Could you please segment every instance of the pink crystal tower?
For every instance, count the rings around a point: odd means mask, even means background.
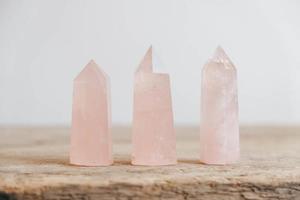
[[[100,69],[94,61],[90,61],[86,67],[82,71],[74,80],[73,105],[71,139],[70,152],[70,163],[75,165],[88,166],[106,166],[112,164],[112,142],[110,130],[111,125],[110,102],[110,92],[109,77],[102,71]]]
[[[157,58],[152,55],[152,47],[150,47],[135,73],[134,88],[133,123],[133,127],[132,140],[133,144],[132,161],[132,165],[147,165],[151,166],[160,165],[172,165],[177,163],[176,152],[176,140],[173,122],[173,117],[170,84],[169,75],[164,73],[155,73],[162,67],[157,64]]]
[[[201,106],[201,113],[200,158],[203,163],[210,164],[229,164],[237,162],[239,155],[239,133],[238,110],[237,76],[236,69],[222,48],[218,47],[214,55],[204,66],[202,72],[202,83]]]

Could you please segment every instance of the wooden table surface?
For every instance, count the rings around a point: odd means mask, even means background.
[[[241,127],[241,159],[238,164],[225,166],[214,166],[200,164],[198,160],[198,128],[177,128],[177,149],[179,161],[178,165],[174,166],[148,167],[130,165],[130,128],[113,128],[114,144],[114,154],[115,162],[113,166],[107,167],[78,167],[68,165],[69,128],[0,128],[0,200],[14,200],[18,199],[33,200],[67,200],[71,199],[86,200],[127,199],[249,199],[300,199],[300,127]]]

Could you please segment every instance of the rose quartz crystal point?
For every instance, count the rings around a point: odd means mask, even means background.
[[[100,69],[94,61],[90,61],[86,67],[82,71],[74,80],[73,103],[71,138],[70,153],[70,163],[75,165],[88,166],[106,166],[112,164],[112,142],[110,129],[111,125],[110,106],[110,94],[109,77],[102,71]]]
[[[172,165],[177,163],[176,152],[176,141],[175,132],[173,124],[173,117],[170,84],[169,75],[162,73],[155,73],[155,69],[159,68],[159,66],[154,66],[155,61],[152,55],[152,47],[150,47],[135,73],[134,90],[133,127],[132,142],[133,142],[132,163],[134,165],[147,165],[151,166],[160,165]]]
[[[239,155],[239,133],[238,110],[237,78],[236,69],[222,48],[218,47],[213,57],[207,62],[203,68],[202,73],[201,117],[200,152],[200,158],[203,163],[210,164],[229,164],[237,162]]]

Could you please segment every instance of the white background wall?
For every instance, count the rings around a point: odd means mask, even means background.
[[[0,125],[69,125],[71,120],[72,80],[92,57],[111,76],[112,96],[112,119],[114,124],[127,124],[131,122],[132,112],[132,85],[133,73],[149,45],[153,44],[159,51],[160,55],[170,72],[172,83],[174,116],[176,124],[197,124],[199,120],[201,68],[216,46],[220,43],[238,68],[239,87],[240,121],[244,124],[298,124],[300,120],[300,1],[258,0],[247,1],[233,0],[206,0],[202,1],[192,0],[147,0],[68,1],[64,0],[44,1],[0,0]]]

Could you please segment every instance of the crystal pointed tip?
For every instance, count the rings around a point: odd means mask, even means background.
[[[152,57],[153,47],[151,44],[146,53],[146,56],[148,56]]]
[[[231,69],[235,70],[236,69],[233,63],[227,54],[225,53],[224,49],[220,46],[218,46],[215,51],[213,55],[207,62],[204,68],[203,69],[208,67],[211,66],[210,63],[216,63],[221,64],[218,66],[223,66],[227,69]]]
[[[228,57],[225,52],[223,48],[219,45],[216,49],[214,53],[214,54],[213,58],[216,59],[222,59],[223,57],[223,59]]]
[[[89,62],[75,78],[74,81],[91,80],[94,78],[97,79],[97,77],[100,77],[109,78],[107,74],[103,71],[100,68],[92,58]]]
[[[211,61],[216,62],[231,63],[231,61],[227,54],[225,52],[223,48],[219,45],[219,47],[218,45],[211,59]]]
[[[157,53],[156,48],[155,49],[151,44],[147,51],[139,66],[136,70],[136,74],[137,72],[152,73],[157,73],[164,74],[168,73],[168,72],[164,66],[163,63]]]
[[[88,64],[87,66],[90,66],[97,65],[95,61],[92,59],[91,59]]]
[[[144,56],[138,67],[135,72],[137,73],[140,72],[152,72],[152,46],[151,44]]]

